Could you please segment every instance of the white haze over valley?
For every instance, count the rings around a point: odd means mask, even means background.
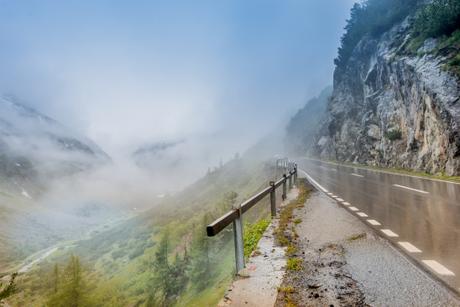
[[[110,157],[106,162],[96,162],[96,167],[56,180],[52,178],[45,184],[54,194],[46,195],[46,204],[54,204],[73,192],[73,197],[82,198],[87,197],[139,207],[136,203],[144,204],[154,202],[152,196],[176,191],[204,175],[207,171],[245,151],[266,136],[282,130],[292,114],[310,97],[315,95],[331,82],[334,58],[343,26],[353,1],[330,0],[299,2],[256,1],[252,3],[229,1],[194,3],[179,3],[140,1],[134,6],[131,2],[91,1],[31,1],[26,4],[18,1],[0,1],[1,11],[0,41],[4,47],[0,53],[0,93],[12,96],[14,100],[52,118],[83,139],[96,145]],[[41,156],[38,168],[66,153],[46,146],[46,137],[34,151],[24,145],[25,155]],[[164,150],[148,152],[140,157],[135,153],[142,149],[157,148],[158,144],[176,144]],[[36,196],[25,187],[23,195]]]

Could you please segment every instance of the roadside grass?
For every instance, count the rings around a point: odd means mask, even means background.
[[[288,258],[286,268],[291,271],[300,271],[302,268],[302,258],[295,257],[293,258]]]
[[[351,236],[346,240],[348,241],[354,241],[366,238],[366,233],[361,233],[359,234],[355,234]]]
[[[244,229],[244,255],[246,258],[250,256],[253,251],[257,248],[257,245],[266,229],[270,223],[270,219],[262,219],[252,224],[250,223],[246,223]]]
[[[274,233],[277,242],[282,246],[286,246],[285,254],[287,258],[286,267],[286,275],[291,274],[299,274],[296,273],[304,270],[302,257],[298,255],[298,244],[296,240],[298,237],[295,227],[303,221],[299,218],[295,218],[294,214],[295,210],[304,207],[307,200],[311,193],[311,189],[305,178],[299,178],[297,184],[299,191],[298,197],[282,208],[281,211],[278,226]],[[292,307],[299,306],[296,302],[296,295],[298,295],[295,287],[283,281],[282,285],[278,289],[277,306]]]
[[[306,179],[300,177],[297,184],[299,191],[298,197],[282,208],[280,215],[279,223],[277,228],[274,234],[277,241],[281,246],[288,246],[291,241],[293,236],[296,236],[295,229],[294,227],[291,227],[292,232],[288,232],[288,227],[292,221],[297,224],[301,222],[301,220],[297,219],[293,221],[293,214],[295,209],[303,207],[306,201],[310,194],[310,190],[307,186]]]
[[[291,256],[295,254],[298,250],[298,249],[295,245],[291,243],[291,244],[287,246],[286,251],[287,252],[285,252],[287,256]]]

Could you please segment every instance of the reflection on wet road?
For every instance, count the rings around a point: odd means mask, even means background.
[[[410,255],[424,267],[446,282],[455,290],[459,292],[460,282],[460,184],[452,183],[358,168],[333,164],[314,160],[298,159],[299,170],[304,170],[320,187],[325,192],[380,232]]]

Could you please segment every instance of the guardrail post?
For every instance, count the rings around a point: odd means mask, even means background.
[[[244,269],[245,264],[244,263],[244,253],[243,234],[242,215],[241,210],[242,209],[238,208],[238,216],[233,222],[234,243],[235,247],[236,274],[237,272],[237,274],[243,269]]]
[[[291,170],[290,172],[289,175],[290,173],[289,180],[289,189],[292,189],[292,180],[293,174]]]
[[[270,185],[272,188],[271,192],[270,193],[271,212],[271,216],[274,217],[276,216],[276,194],[275,183],[274,181],[270,181]]]
[[[287,178],[286,174],[283,174],[283,189],[282,187],[283,191],[282,198],[284,201],[287,197],[287,185],[286,180],[287,182]]]
[[[297,170],[297,166],[295,163],[294,168],[294,185],[297,185],[298,174]]]

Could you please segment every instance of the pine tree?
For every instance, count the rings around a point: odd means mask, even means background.
[[[5,286],[3,287],[2,283],[0,283],[0,305],[1,305],[3,300],[9,297],[14,294],[17,290],[17,287],[15,283],[15,280],[18,274],[17,273],[13,273],[10,278],[10,279],[9,283]]]
[[[148,293],[147,306],[167,306],[170,295],[169,287],[171,287],[170,268],[168,261],[168,254],[169,238],[166,233],[161,239],[154,257],[153,261],[151,265],[151,276],[149,279],[147,289]]]
[[[52,280],[53,293],[56,294],[58,292],[59,274],[58,264],[56,263],[54,266]]]
[[[210,252],[209,243],[208,239],[205,234],[202,230],[202,228],[198,228],[193,237],[190,253],[190,261],[188,267],[188,275],[191,282],[194,287],[199,291],[203,290],[209,283],[212,276],[210,261]],[[206,216],[204,219],[204,224],[206,224]]]
[[[84,276],[83,269],[78,256],[71,255],[69,261],[62,274],[61,277],[57,266],[56,264],[53,271],[53,288],[47,303],[48,306],[63,307],[81,307],[90,305],[88,298],[88,292]]]

